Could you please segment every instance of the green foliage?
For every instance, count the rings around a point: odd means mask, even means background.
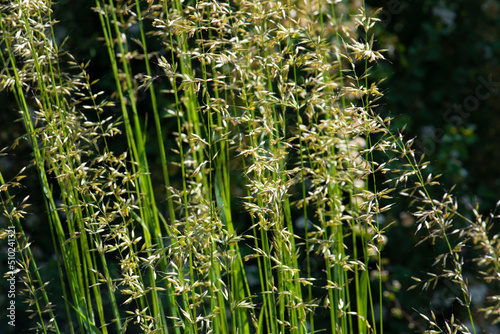
[[[456,185],[457,197],[473,206],[478,202],[482,211],[489,212],[498,199],[499,175],[499,155],[495,145],[498,132],[498,98],[500,77],[498,56],[500,46],[497,26],[500,22],[500,7],[496,1],[472,1],[460,0],[430,1],[385,1],[371,0],[366,3],[375,8],[383,8],[379,15],[382,21],[377,32],[379,47],[387,49],[389,62],[381,64],[378,75],[387,79],[380,87],[386,94],[385,109],[378,112],[388,113],[401,120],[396,126],[407,124],[408,136],[417,136],[416,150],[426,155],[426,159],[433,162],[431,168],[436,171],[445,172],[442,181],[447,188]]]

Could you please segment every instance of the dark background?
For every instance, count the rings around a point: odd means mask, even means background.
[[[438,1],[396,0],[384,1],[368,0],[366,4],[373,9],[382,8],[376,35],[377,43],[380,48],[387,49],[385,62],[380,62],[374,73],[376,78],[385,80],[380,83],[386,98],[380,104],[379,113],[394,117],[393,124],[394,129],[400,129],[406,124],[405,134],[407,139],[416,137],[415,146],[417,152],[424,155],[430,164],[426,171],[442,175],[441,182],[445,190],[455,185],[454,193],[458,201],[460,212],[472,218],[471,209],[477,205],[481,214],[490,215],[500,197],[500,150],[498,146],[500,131],[500,69],[499,65],[500,45],[500,1],[482,1],[454,0]],[[427,271],[434,271],[432,264],[436,252],[445,252],[444,245],[427,243],[415,248],[415,243],[424,233],[415,234],[411,221],[402,208],[399,217],[387,217],[389,221],[396,220],[399,226],[388,230],[389,242],[384,251],[390,278],[388,284],[396,280],[401,284],[401,291],[395,295],[392,306],[389,298],[385,306],[391,315],[389,333],[422,332],[420,325],[427,323],[413,309],[419,309],[428,316],[432,310],[439,320],[449,317],[452,311],[463,316],[458,319],[468,319],[454,299],[461,294],[458,288],[449,282],[442,281],[435,292],[422,292],[419,288],[406,292],[407,287],[414,283],[409,276],[425,277]],[[474,307],[485,305],[485,294],[498,293],[498,286],[485,284],[478,279],[477,268],[469,259],[476,255],[471,247],[463,251],[467,259],[464,265],[465,277],[469,280]],[[489,326],[479,313],[476,317],[484,333],[500,333],[498,327]],[[492,234],[500,232],[498,226],[494,226]],[[414,325],[413,329],[407,326],[408,321]],[[464,226],[457,220],[456,226]]]

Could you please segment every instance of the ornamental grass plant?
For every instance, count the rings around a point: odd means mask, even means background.
[[[446,252],[437,256],[430,277],[414,279],[427,289],[439,279],[448,279],[459,288],[464,318],[437,319],[433,313],[423,314],[429,332],[479,333],[463,266],[462,248],[471,242],[477,245],[485,280],[499,281],[499,238],[487,231],[495,215],[486,220],[478,214],[471,219],[459,212],[452,194],[436,197],[437,177],[424,174],[425,163],[416,156],[408,139],[390,130],[390,120],[377,114],[377,101],[382,95],[370,78],[372,67],[385,58],[376,49],[372,30],[378,19],[359,1],[133,1],[95,0],[92,13],[100,19],[102,45],[106,49],[114,86],[112,90],[100,90],[98,79],[88,75],[89,64],[73,57],[56,36],[57,22],[50,1],[13,1],[1,2],[1,88],[15,100],[25,133],[2,152],[8,156],[24,145],[31,150],[32,161],[8,181],[0,174],[3,209],[2,238],[7,238],[9,225],[16,229],[17,269],[1,273],[19,277],[19,303],[26,302],[30,313],[27,323],[32,332],[79,333],[384,333],[386,277],[383,248],[390,241],[384,233],[392,226],[380,218],[394,207],[401,196],[407,197],[423,242],[444,243]],[[43,213],[29,211],[30,199],[14,196],[25,181],[36,176],[44,207],[44,223],[51,239],[56,258],[58,277],[49,277],[34,252],[38,236],[30,233],[25,223],[28,215]],[[496,304],[484,310],[491,319],[498,319],[498,297],[493,297]]]

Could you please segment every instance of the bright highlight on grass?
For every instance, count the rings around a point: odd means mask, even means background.
[[[29,201],[14,201],[8,192],[22,181],[24,170],[13,181],[0,180],[5,214],[18,233],[19,262],[34,329],[44,333],[319,333],[384,333],[384,293],[382,251],[387,239],[379,216],[392,208],[392,196],[400,191],[417,202],[417,229],[427,228],[429,237],[445,243],[449,250],[438,259],[444,263],[443,275],[458,284],[469,318],[441,323],[427,313],[430,332],[476,332],[467,282],[462,273],[461,246],[448,237],[454,219],[458,218],[456,203],[449,193],[439,200],[431,198],[429,188],[437,183],[433,176],[424,176],[408,141],[389,131],[389,119],[382,119],[374,109],[382,95],[370,78],[370,71],[384,56],[374,48],[373,28],[376,22],[359,2],[337,1],[95,1],[94,11],[102,26],[102,42],[107,50],[115,84],[114,92],[97,92],[86,68],[56,43],[50,1],[15,1],[1,4],[2,58],[2,88],[15,97],[33,154],[33,163],[28,169],[38,176],[54,247],[59,263],[59,278],[46,277],[31,248],[37,236],[27,236],[23,223]],[[488,222],[477,216],[465,230],[492,255],[484,262],[498,274],[498,239],[487,234]],[[63,299],[48,293],[52,284],[61,284]],[[488,311],[498,317],[498,309]]]

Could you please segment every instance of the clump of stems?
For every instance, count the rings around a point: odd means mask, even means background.
[[[9,190],[21,182],[23,174],[6,183],[0,175],[5,216],[17,229],[20,267],[37,331],[64,333],[57,313],[64,313],[69,333],[123,333],[128,331],[150,333],[312,333],[326,329],[332,333],[384,333],[382,248],[387,241],[379,216],[392,208],[390,194],[404,184],[417,182],[402,193],[422,203],[415,212],[419,228],[426,226],[430,238],[446,241],[449,252],[438,258],[444,265],[443,275],[460,286],[472,328],[475,332],[467,281],[463,277],[459,243],[453,246],[449,236],[453,218],[458,215],[456,204],[448,193],[439,201],[430,197],[428,188],[437,183],[432,176],[425,179],[408,141],[389,132],[390,119],[384,119],[374,111],[382,94],[369,79],[371,67],[384,57],[374,47],[373,27],[376,22],[358,2],[322,1],[113,1],[95,0],[94,13],[100,18],[102,37],[115,83],[113,92],[96,91],[97,85],[87,72],[88,64],[82,64],[61,48],[56,39],[50,1],[13,1],[1,4],[2,87],[14,95],[34,158],[30,169],[36,170],[58,261],[58,271],[64,299],[51,302],[43,272],[36,263],[23,222],[28,199],[15,206]],[[498,279],[498,237],[488,237],[488,224],[479,217],[470,223],[469,236],[490,255],[479,263],[494,269],[485,272],[486,280]],[[443,331],[468,331],[464,324],[455,324],[453,318]],[[486,313],[498,316],[496,309],[487,307]],[[429,319],[431,328],[442,326]],[[114,145],[119,138],[127,145]],[[376,161],[376,152],[386,160]]]

